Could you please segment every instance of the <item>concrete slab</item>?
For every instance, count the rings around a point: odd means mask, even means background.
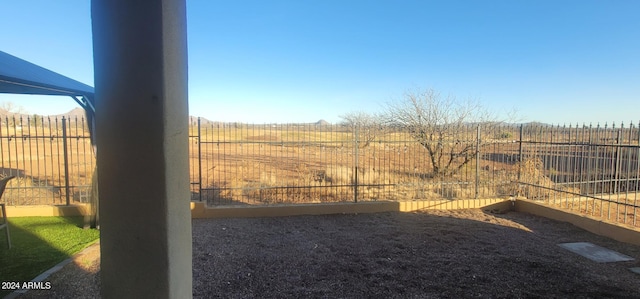
[[[557,245],[568,250],[585,257],[593,261],[601,263],[613,262],[630,261],[635,259],[625,255],[612,250],[598,246],[588,242],[577,242],[575,243],[562,243]]]
[[[637,274],[640,274],[640,267],[632,267],[634,268],[629,268],[629,270]]]

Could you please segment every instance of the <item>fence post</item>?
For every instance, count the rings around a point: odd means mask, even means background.
[[[355,126],[355,136],[354,144],[355,144],[354,148],[355,154],[354,152],[355,157],[354,170],[354,177],[355,175],[354,182],[354,202],[356,202],[357,204],[358,198],[358,165],[359,161],[358,156],[358,147],[359,149],[358,140],[359,130],[359,126],[357,123]]]
[[[623,123],[621,127],[617,132],[616,142],[615,153],[615,158],[614,175],[613,180],[614,178],[614,184],[613,193],[617,195],[619,187],[619,182],[621,162],[620,147],[622,135],[622,130],[624,129],[624,125]]]
[[[520,125],[519,134],[519,144],[518,163],[517,181],[518,185],[521,181],[522,170],[523,164],[522,166],[523,158],[523,124]]]
[[[198,153],[198,189],[199,201],[202,202],[202,168],[201,147],[201,119],[199,116],[197,119],[197,131]]]
[[[63,115],[62,120],[62,127],[63,149],[63,158],[64,168],[65,184],[66,206],[70,205],[70,198],[69,173],[68,155],[67,142],[67,124],[66,122],[67,120]]]
[[[480,180],[479,175],[480,177],[480,146],[481,140],[480,129],[480,125],[477,126],[476,135],[476,165],[475,186],[475,199],[478,199],[479,195],[479,184]]]

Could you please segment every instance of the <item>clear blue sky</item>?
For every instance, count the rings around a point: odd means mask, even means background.
[[[461,98],[475,98],[497,114],[516,109],[522,121],[538,121],[552,123],[638,122],[640,115],[640,0],[521,1],[351,1],[347,0],[283,1],[220,1],[188,0],[189,80],[190,114],[221,121],[266,122],[312,122],[322,119],[336,123],[342,114],[352,111],[378,112],[384,103],[401,98],[407,90],[430,88]],[[7,1],[2,2],[0,24],[0,50],[30,61],[90,85],[93,84],[90,1]],[[0,101],[11,101],[22,106],[30,113],[59,114],[76,107],[72,100],[26,96],[0,95]]]

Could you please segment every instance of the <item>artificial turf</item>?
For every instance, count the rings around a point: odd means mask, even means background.
[[[0,230],[0,282],[23,282],[30,281],[35,277],[93,243],[99,238],[99,231],[95,229],[83,229],[83,217],[16,217],[9,219],[9,226],[12,248],[8,248],[4,230]],[[4,290],[0,290],[0,298],[11,292]]]

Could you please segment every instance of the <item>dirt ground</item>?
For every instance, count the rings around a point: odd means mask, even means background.
[[[241,219],[193,219],[193,298],[640,298],[640,276],[627,268],[640,266],[640,247],[615,241],[589,233],[569,224],[516,212],[501,214],[478,210],[403,212]],[[23,298],[99,298],[99,250],[92,250],[50,277],[52,289],[47,291],[29,291]],[[556,244],[565,242],[590,242],[635,257],[633,262],[597,263],[561,248]]]

